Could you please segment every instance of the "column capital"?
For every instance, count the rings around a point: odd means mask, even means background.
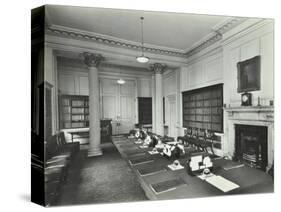
[[[100,62],[104,60],[104,57],[100,54],[85,52],[83,53],[84,59],[84,63],[89,67],[98,67],[100,63]]]
[[[159,63],[155,63],[150,66],[151,70],[155,72],[155,74],[162,74],[164,70],[166,67],[166,65],[164,64]]]

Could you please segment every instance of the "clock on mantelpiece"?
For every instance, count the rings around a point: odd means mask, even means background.
[[[250,93],[244,92],[246,93],[242,93],[241,96],[241,106],[251,106],[252,104],[252,94]]]

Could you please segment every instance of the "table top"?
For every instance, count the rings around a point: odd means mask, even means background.
[[[214,174],[219,175],[239,185],[241,187],[225,193],[207,182],[202,180],[195,176],[188,175],[186,169],[182,169],[174,171],[170,170],[167,165],[172,164],[173,160],[168,159],[159,154],[151,155],[147,152],[152,150],[152,148],[141,149],[139,144],[134,143],[135,139],[121,138],[113,138],[113,142],[116,147],[122,156],[127,162],[136,175],[147,197],[152,200],[163,199],[168,199],[191,198],[213,196],[233,194],[258,193],[262,193],[273,192],[273,179],[266,173],[257,169],[244,166],[235,169],[225,170],[223,167],[233,162],[219,157],[212,160],[214,165],[213,172]],[[153,190],[152,185],[160,182],[167,181],[174,179],[182,179],[186,184],[178,186],[174,189],[160,193],[157,193]],[[191,149],[186,149],[187,154],[179,159],[180,163],[184,166],[187,160],[188,152],[191,152]],[[146,170],[156,170],[155,172],[147,175],[141,175],[139,170]],[[133,164],[129,162],[137,159],[139,159],[139,163]]]

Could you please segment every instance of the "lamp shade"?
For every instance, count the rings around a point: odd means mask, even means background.
[[[140,63],[147,63],[149,60],[149,58],[144,56],[139,56],[135,59]]]
[[[120,84],[124,84],[125,82],[125,80],[124,80],[120,78],[120,79],[117,80],[117,83]]]

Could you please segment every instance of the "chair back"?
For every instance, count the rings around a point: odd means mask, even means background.
[[[198,137],[198,129],[196,128],[192,128],[191,133],[192,131],[191,137],[196,138]]]
[[[212,142],[214,137],[214,133],[210,130],[206,130],[205,133],[205,137],[206,141],[208,141]]]
[[[200,140],[205,140],[205,130],[203,129],[198,129],[198,133],[197,136],[198,134],[197,138]]]
[[[48,159],[52,157],[57,154],[58,150],[59,152],[59,147],[57,143],[57,136],[56,134],[52,136],[47,140],[46,145],[46,159]]]
[[[62,130],[60,133],[59,131],[59,136],[58,136],[61,144],[63,145],[67,144],[65,137],[65,134]]]
[[[186,134],[184,134],[188,137],[192,137],[192,127],[188,127],[186,131]]]

